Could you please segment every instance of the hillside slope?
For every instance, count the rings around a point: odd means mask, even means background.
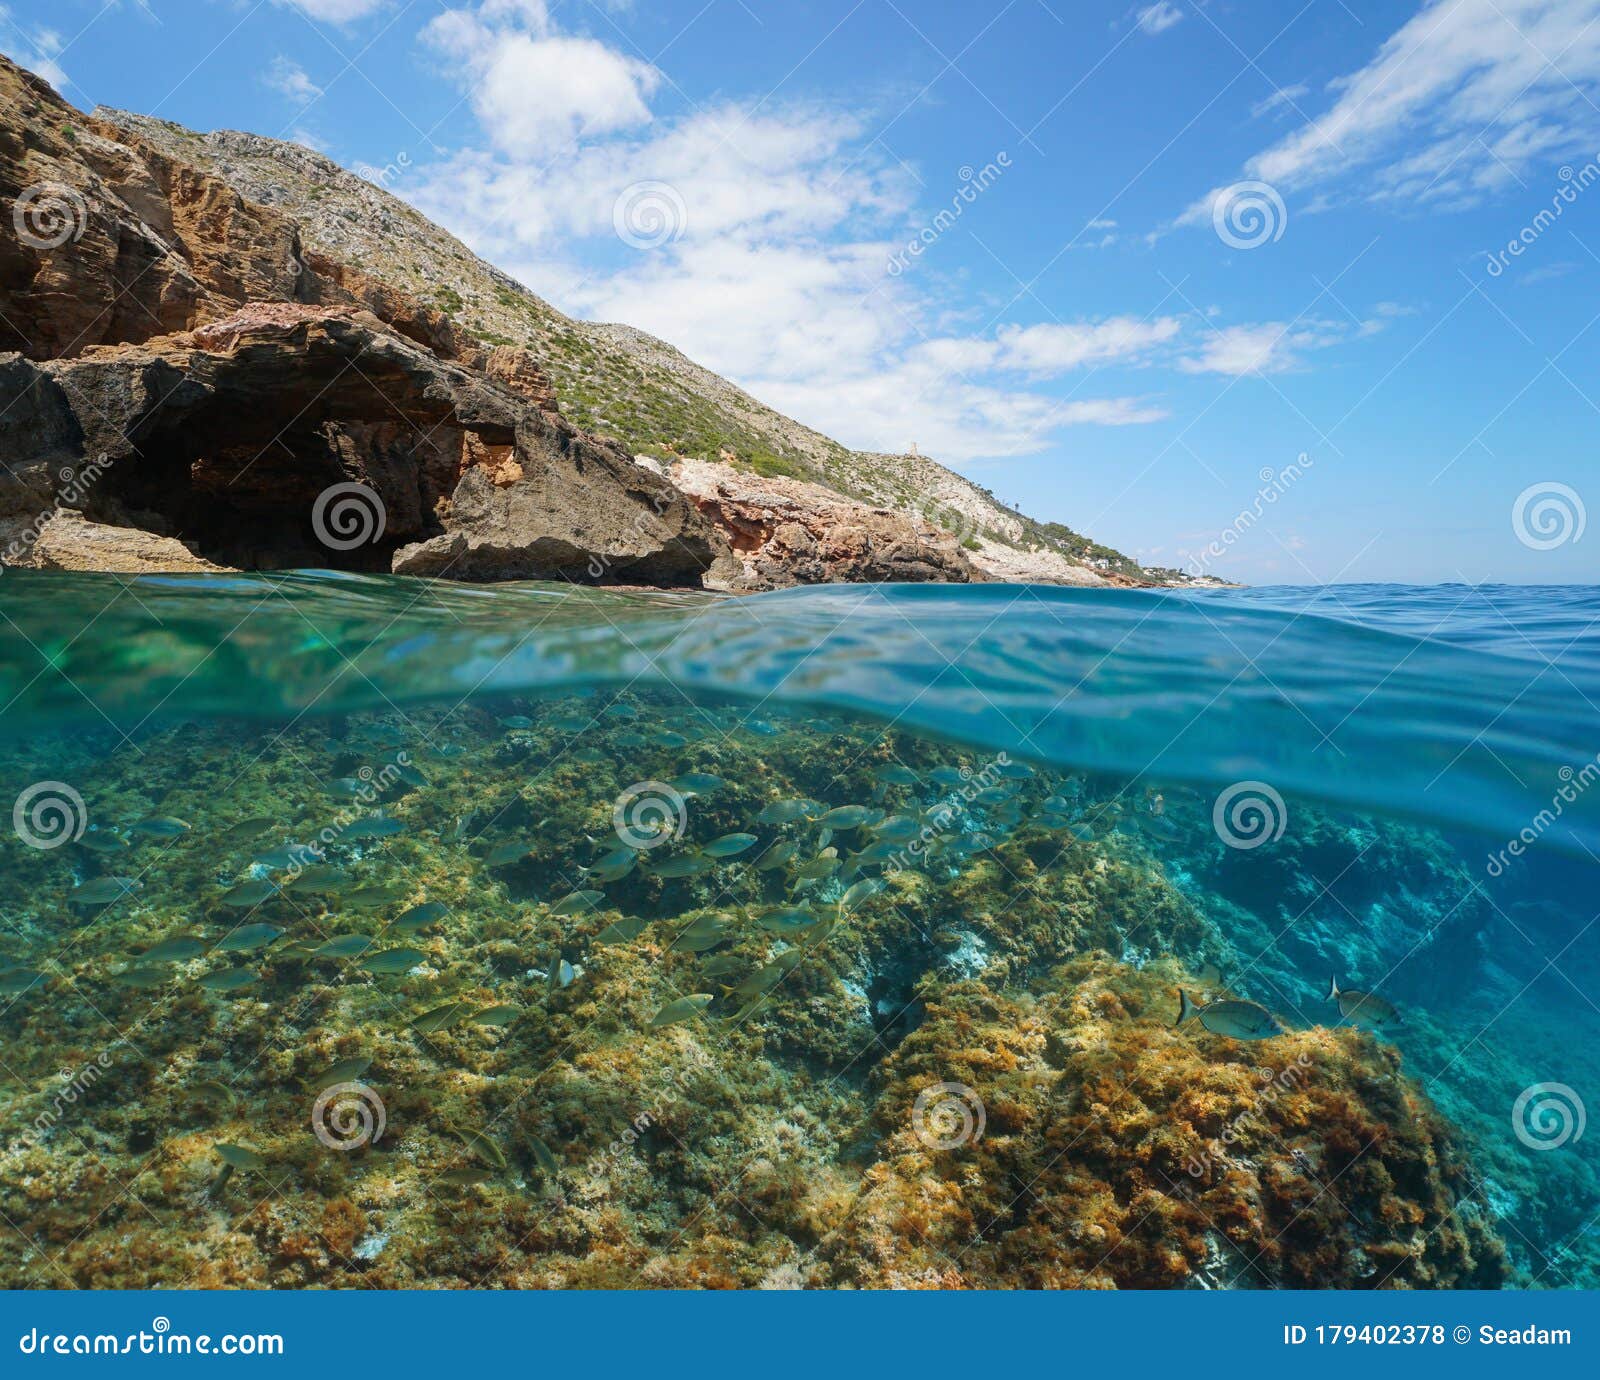
[[[977,568],[996,578],[1076,583],[1173,583],[1185,578],[1176,572],[1151,570],[1058,524],[1042,524],[996,501],[984,488],[923,456],[859,453],[775,411],[653,336],[630,326],[574,320],[471,252],[463,243],[378,184],[303,146],[231,130],[201,134],[161,120],[101,106],[93,117],[121,127],[165,153],[224,178],[248,199],[280,210],[299,222],[307,249],[342,262],[440,309],[485,347],[517,346],[535,355],[554,383],[562,412],[582,429],[616,437],[630,451],[671,462],[679,458],[719,459],[759,476],[804,479],[865,503],[912,514],[956,536]]]

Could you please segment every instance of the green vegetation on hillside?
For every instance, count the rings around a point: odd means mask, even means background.
[[[635,454],[731,460],[763,477],[788,477],[819,483],[850,499],[934,519],[929,507],[960,513],[953,535],[975,550],[982,540],[1028,551],[1043,548],[1104,573],[1144,582],[1159,578],[1125,555],[1055,523],[1038,523],[995,499],[992,493],[922,456],[857,452],[770,409],[659,340],[628,328],[574,320],[489,265],[403,200],[297,145],[246,135],[202,135],[162,121],[105,110],[96,111],[183,160],[199,163],[229,180],[245,196],[262,200],[299,219],[305,243],[433,304],[483,347],[511,346],[529,350],[551,378],[562,411],[580,428],[614,438]]]

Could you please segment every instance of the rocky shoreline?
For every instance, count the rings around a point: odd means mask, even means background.
[[[137,573],[321,567],[478,581],[544,579],[749,592],[809,583],[1034,579],[1070,584],[1139,583],[1122,574],[1104,575],[1051,550],[1021,551],[893,507],[860,501],[806,479],[760,474],[732,452],[712,458],[635,456],[621,442],[578,429],[561,411],[548,372],[529,350],[482,343],[439,308],[309,246],[296,218],[240,194],[228,180],[174,157],[122,123],[80,114],[40,79],[0,58],[0,199],[11,209],[0,235],[0,565]]]

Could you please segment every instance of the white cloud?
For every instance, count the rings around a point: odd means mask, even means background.
[[[1118,222],[1113,219],[1091,219],[1085,226],[1068,244],[1067,248],[1077,250],[1094,250],[1108,247],[1118,241],[1119,237],[1117,230]],[[1097,238],[1087,238],[1089,231],[1099,231]]]
[[[989,336],[921,336],[922,305],[902,282],[883,279],[885,245],[865,241],[827,247],[810,239],[780,244],[733,235],[712,235],[644,256],[640,268],[573,284],[568,299],[587,316],[625,321],[670,341],[699,363],[734,380],[762,401],[859,449],[903,451],[913,439],[926,453],[951,461],[1043,451],[1057,428],[1075,424],[1123,425],[1158,420],[1166,411],[1141,399],[1084,397],[1061,403],[1030,385],[1093,365],[1134,361],[1178,330],[1175,319],[1146,324],[1120,317],[1107,322],[1003,328]]]
[[[1120,425],[1157,420],[1165,412],[1142,400],[1079,398],[1060,406],[1028,383],[1097,364],[1135,361],[1177,332],[1177,321],[1116,318],[1098,322],[1007,327],[986,337],[922,336],[933,313],[910,281],[885,276],[891,242],[855,233],[910,213],[909,190],[898,166],[876,166],[855,142],[856,123],[807,109],[761,114],[720,107],[642,141],[613,141],[551,169],[491,159],[459,160],[418,192],[422,209],[465,233],[474,246],[568,310],[591,319],[623,321],[657,335],[779,410],[859,448],[903,450],[913,439],[928,453],[952,461],[1045,449],[1056,427],[1085,423]],[[681,237],[669,245],[629,255],[619,271],[588,273],[569,254],[574,239],[616,243],[612,215],[618,195],[640,180],[665,181],[680,192],[684,213]]]
[[[1332,84],[1337,97],[1326,112],[1248,161],[1244,174],[1284,190],[1327,186],[1363,169],[1359,186],[1343,186],[1342,195],[1367,199],[1462,205],[1478,202],[1509,184],[1533,164],[1592,147],[1600,137],[1600,115],[1587,90],[1600,81],[1600,0],[1433,0],[1385,41],[1369,64]],[[1215,190],[1188,207],[1179,223],[1208,224]]]
[[[1232,376],[1278,373],[1290,367],[1294,360],[1289,328],[1281,321],[1221,328],[1208,337],[1198,353],[1180,362],[1180,368],[1189,373],[1216,373]]]
[[[1582,267],[1578,262],[1569,261],[1559,261],[1538,267],[1522,274],[1518,280],[1520,285],[1526,287],[1566,276]]]
[[[1128,425],[1165,416],[1158,404],[1130,396],[1051,398],[1042,382],[1097,365],[1139,363],[1175,335],[1179,323],[1116,316],[1093,322],[1016,326],[961,337],[938,327],[948,305],[921,283],[932,275],[888,273],[890,253],[915,219],[920,192],[910,172],[870,140],[875,124],[862,115],[821,105],[725,102],[669,120],[656,120],[647,103],[658,75],[594,40],[568,38],[535,0],[492,0],[440,15],[425,31],[429,43],[458,62],[488,144],[420,171],[406,189],[422,211],[464,236],[473,248],[567,310],[589,319],[626,322],[660,337],[765,402],[855,447],[900,450],[915,440],[927,453],[954,460],[1043,450],[1057,428],[1073,424]],[[668,220],[653,248],[626,241],[616,227],[642,186]],[[529,76],[546,54],[564,69],[562,82]],[[582,44],[592,76],[579,81],[569,44]]]
[[[306,72],[290,58],[279,54],[268,66],[262,75],[262,80],[268,88],[301,105],[308,104],[322,95],[322,88],[313,82]]]
[[[355,22],[375,12],[386,4],[388,0],[276,0],[280,3],[299,10],[312,19],[341,25]]]
[[[1124,316],[1093,323],[1048,323],[1025,327],[1003,327],[997,337],[1002,350],[1001,365],[1041,376],[1055,375],[1088,365],[1121,360],[1130,360],[1147,354],[1153,347],[1168,342],[1178,334],[1182,323],[1174,316],[1148,320]]]
[[[1292,323],[1274,322],[1249,323],[1219,328],[1206,337],[1198,350],[1179,359],[1178,368],[1189,374],[1213,373],[1232,377],[1274,375],[1301,367],[1305,353],[1328,348],[1380,332],[1389,319],[1408,313],[1406,309],[1387,302],[1374,309],[1374,315],[1366,320],[1346,322],[1304,320]]]
[[[591,39],[556,33],[540,0],[490,0],[474,9],[446,10],[423,30],[427,41],[459,65],[479,122],[498,149],[513,154],[554,159],[564,156],[569,144],[585,138],[638,127],[651,121],[648,100],[662,80],[656,68]]]
[[[840,377],[753,380],[753,392],[774,407],[830,432],[858,448],[902,453],[914,442],[923,453],[954,462],[1036,453],[1047,448],[1057,430],[1070,425],[1125,425],[1155,422],[1168,415],[1164,409],[1138,398],[1122,397],[1056,400],[1044,394],[1004,387],[984,379],[951,375],[941,349],[913,348],[899,359],[872,370]]]
[[[755,378],[827,378],[891,351],[907,327],[893,299],[873,290],[885,256],[880,246],[858,243],[826,245],[816,242],[755,239],[736,234],[691,239],[669,250],[639,254],[636,265],[618,274],[593,278],[575,288],[570,299],[590,318],[625,321],[666,339],[702,364],[742,382]]]
[[[1136,21],[1141,30],[1150,35],[1159,34],[1181,22],[1185,16],[1179,8],[1168,0],[1157,0],[1157,2],[1142,8],[1136,13]]]
[[[1275,88],[1270,95],[1252,105],[1250,113],[1253,118],[1260,118],[1287,108],[1292,111],[1299,100],[1308,94],[1310,88],[1301,82],[1283,87]]]
[[[7,6],[0,4],[0,52],[45,80],[60,93],[71,84],[65,71],[53,56],[62,50],[60,36],[52,30],[40,29],[29,34],[20,27]]]

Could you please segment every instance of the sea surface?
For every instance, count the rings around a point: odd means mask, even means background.
[[[1162,592],[1005,586],[834,586],[742,598],[533,585],[469,586],[330,573],[140,578],[6,571],[0,589],[0,1255],[0,1285],[76,1287],[1600,1287],[1600,1158],[1586,1116],[1600,1092],[1600,588],[1363,586]]]

